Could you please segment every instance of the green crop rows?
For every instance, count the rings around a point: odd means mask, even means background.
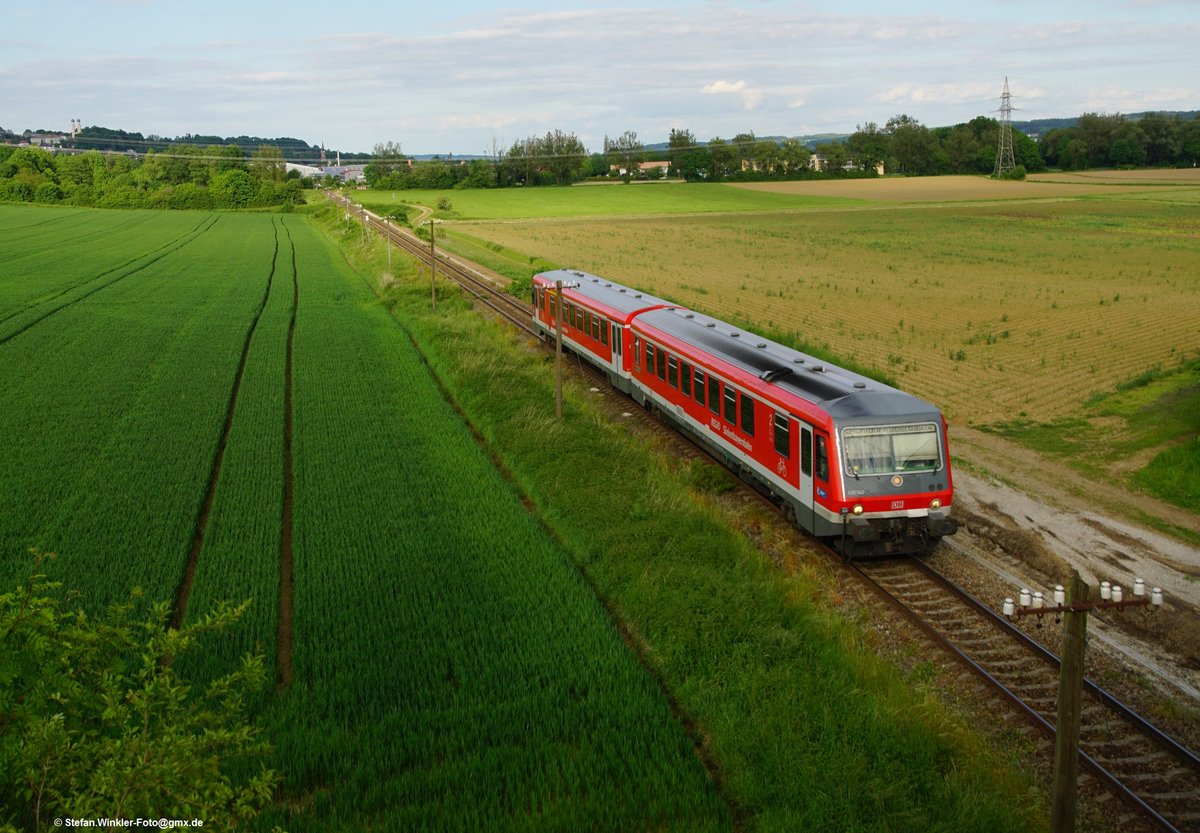
[[[215,674],[255,647],[292,658],[260,706],[287,783],[264,823],[298,829],[723,829],[730,816],[655,679],[644,670],[575,566],[521,503],[443,397],[404,333],[336,254],[304,221],[291,216],[116,213],[0,207],[0,432],[6,447],[0,472],[0,577],[10,585],[28,569],[26,547],[57,551],[54,572],[93,606],[108,605],[139,584],[151,599],[176,600],[186,586],[187,616],[199,615],[219,599],[254,601],[234,637],[194,660],[191,674]],[[289,534],[293,585],[290,594],[280,567]],[[280,606],[293,610],[291,627],[279,629]],[[184,581],[195,548],[194,578]]]

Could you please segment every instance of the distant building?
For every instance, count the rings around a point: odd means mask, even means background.
[[[360,182],[363,178],[363,170],[366,165],[334,165],[318,169],[321,176],[331,176],[346,182]]]
[[[306,178],[319,177],[323,175],[323,169],[318,167],[286,162],[285,167],[287,172],[298,171],[301,177]]]
[[[662,171],[661,176],[665,177],[670,167],[670,161],[648,161],[638,163],[638,172],[643,176],[649,176],[651,172]],[[624,177],[627,173],[627,169],[621,166],[614,164],[610,166],[610,174],[616,174]]]
[[[809,156],[808,165],[809,169],[813,171],[820,172],[826,170],[827,166],[827,160],[825,155],[814,153]],[[842,170],[847,171],[856,171],[860,169],[858,164],[853,160],[847,160],[842,166]],[[876,175],[883,176],[885,172],[885,168],[884,163],[880,162],[875,165]]]
[[[63,134],[29,134],[29,145],[47,149],[58,149],[69,137]]]

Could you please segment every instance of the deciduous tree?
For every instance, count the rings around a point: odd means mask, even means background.
[[[204,686],[191,685],[176,672],[177,660],[203,638],[226,629],[242,615],[248,603],[235,607],[224,605],[180,629],[169,628],[170,604],[157,604],[147,613],[138,592],[95,618],[74,607],[77,600],[46,578],[39,558],[30,579],[0,597],[0,822],[33,831],[51,830],[54,818],[197,818],[217,829],[230,829],[255,817],[270,799],[279,777],[261,762],[269,750],[247,718],[247,697],[265,681],[263,658],[250,656]]]
[[[605,145],[605,151],[614,164],[625,170],[624,178],[627,183],[636,171],[638,171],[643,157],[644,146],[634,131],[626,131],[617,139],[610,141],[606,139]]]

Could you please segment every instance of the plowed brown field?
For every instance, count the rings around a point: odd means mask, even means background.
[[[602,275],[718,316],[739,316],[774,331],[787,331],[889,374],[901,387],[938,403],[952,420],[978,424],[1024,415],[1043,420],[1075,413],[1088,398],[1155,367],[1169,367],[1200,352],[1200,173],[1182,170],[1170,184],[1153,184],[1157,176],[1106,175],[1127,184],[991,182],[973,177],[775,184],[768,187],[806,189],[810,193],[904,201],[911,205],[699,216],[518,221],[454,224],[462,231],[559,264]],[[1022,199],[993,201],[1014,188],[1025,192]]]

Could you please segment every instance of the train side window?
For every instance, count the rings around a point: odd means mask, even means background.
[[[708,406],[711,412],[720,415],[720,381],[709,375],[708,380]]]
[[[737,390],[726,384],[724,392],[724,419],[732,425],[737,425]]]
[[[648,375],[653,374],[654,368],[655,349],[653,345],[648,342],[645,345],[645,368]]]
[[[607,319],[603,319],[600,324],[600,335],[601,343],[605,346],[609,346],[609,337],[610,323]]]
[[[661,348],[659,348],[656,353],[656,363],[655,367],[657,376],[661,379],[665,380],[666,376],[666,363],[667,353]]]
[[[667,362],[667,380],[669,385],[674,388],[678,388],[678,364],[677,359],[673,356],[669,356]]]
[[[614,323],[612,326],[613,327],[612,338],[612,342],[616,349],[616,354],[621,355],[623,349],[621,337],[621,331],[620,326]]]
[[[775,413],[773,418],[774,438],[774,447],[776,452],[784,458],[790,457],[790,423],[786,414]]]
[[[746,435],[754,437],[754,415],[755,401],[752,397],[742,394],[740,398],[740,411],[741,429]]]
[[[705,403],[705,375],[703,371],[698,368],[694,370],[694,397],[696,401],[702,405]]]
[[[600,320],[598,316],[592,315],[591,320],[592,325],[590,335],[596,340],[600,340]]]
[[[801,470],[804,475],[808,476],[812,476],[812,433],[808,428],[803,428],[801,438]]]
[[[827,437],[820,435],[816,435],[816,478],[827,481],[829,476],[827,446]]]
[[[685,397],[691,397],[691,387],[692,373],[691,366],[686,362],[681,362],[679,374],[680,388]]]
[[[641,358],[640,337],[635,335],[633,339],[633,350],[635,367],[636,366],[639,370],[641,366]]]

